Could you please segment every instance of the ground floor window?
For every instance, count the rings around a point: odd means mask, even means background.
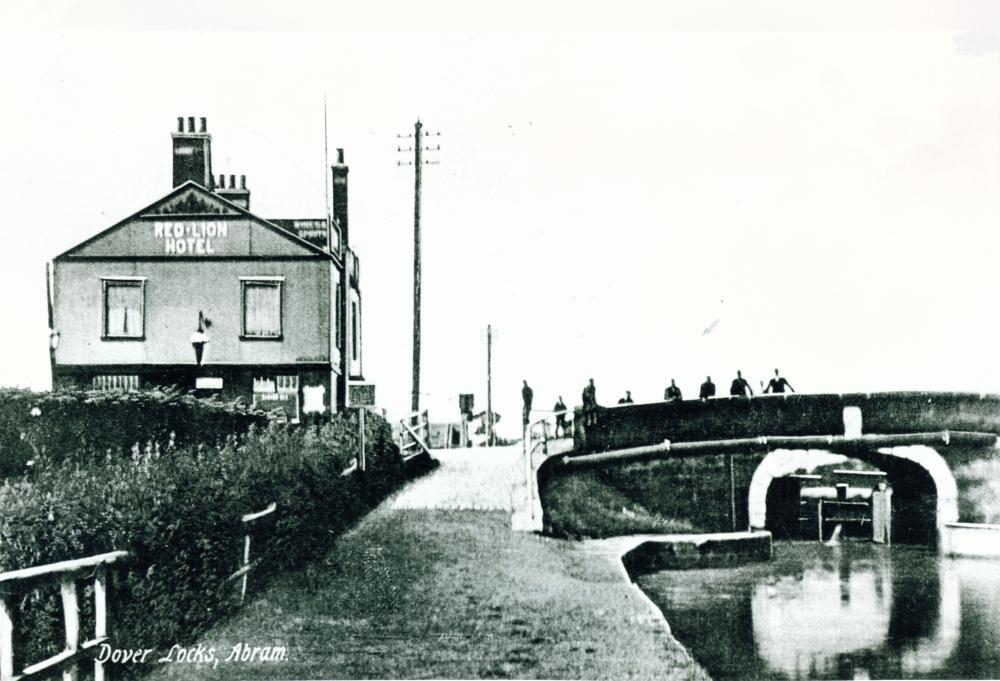
[[[94,390],[107,391],[115,390],[134,391],[139,389],[139,379],[138,375],[119,375],[98,375],[93,377],[92,382],[92,386]]]
[[[297,375],[270,375],[255,377],[253,381],[253,405],[258,408],[270,411],[275,410],[281,410],[290,422],[295,423],[299,422],[299,380]]]

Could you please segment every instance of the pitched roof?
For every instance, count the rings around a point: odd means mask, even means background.
[[[258,216],[227,199],[209,190],[192,180],[188,180],[154,202],[58,255],[55,259],[71,258],[84,248],[108,236],[117,230],[138,219],[153,216],[162,216],[168,219],[172,217],[207,217],[228,216],[246,219],[268,230],[317,256],[335,260],[335,256],[322,248],[299,236],[293,231]]]

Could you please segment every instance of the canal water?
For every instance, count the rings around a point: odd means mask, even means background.
[[[775,542],[772,562],[735,568],[659,572],[637,578],[637,583],[663,611],[675,636],[714,678],[819,679],[1000,678],[1000,560],[942,558],[924,547],[897,545],[890,547],[864,542],[845,542],[833,547],[814,542]]]

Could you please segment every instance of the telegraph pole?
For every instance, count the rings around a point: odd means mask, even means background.
[[[493,446],[494,442],[494,429],[492,405],[491,374],[492,335],[492,330],[491,325],[488,325],[487,332],[487,420],[486,424],[487,430],[487,446]]]
[[[420,230],[421,206],[422,164],[437,164],[439,161],[423,161],[422,151],[440,151],[440,143],[435,148],[423,147],[423,137],[432,133],[422,133],[423,123],[418,119],[414,125],[413,146],[407,149],[397,146],[397,152],[414,152],[414,158],[412,162],[397,161],[397,166],[413,164],[414,168],[414,265],[413,288],[413,337],[411,410],[415,412],[419,411],[421,334],[421,243]],[[397,135],[397,139],[411,138],[410,135]],[[432,134],[440,137],[440,132]]]

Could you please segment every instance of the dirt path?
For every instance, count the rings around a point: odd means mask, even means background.
[[[434,450],[433,455],[440,463],[440,467],[428,475],[411,483],[387,502],[390,509],[490,510],[512,512],[514,502],[512,498],[514,488],[522,483],[523,473],[519,463],[523,461],[521,449],[518,445],[499,448],[478,448],[443,450]]]
[[[150,679],[174,679],[505,678],[708,679],[702,670],[671,634],[661,615],[625,575],[613,547],[580,544],[511,530],[512,494],[524,465],[517,448],[435,451],[441,467],[406,486],[339,539],[323,559],[276,578],[239,612],[187,648],[212,653],[212,662],[155,664]],[[242,660],[253,648],[267,652],[267,659]]]

